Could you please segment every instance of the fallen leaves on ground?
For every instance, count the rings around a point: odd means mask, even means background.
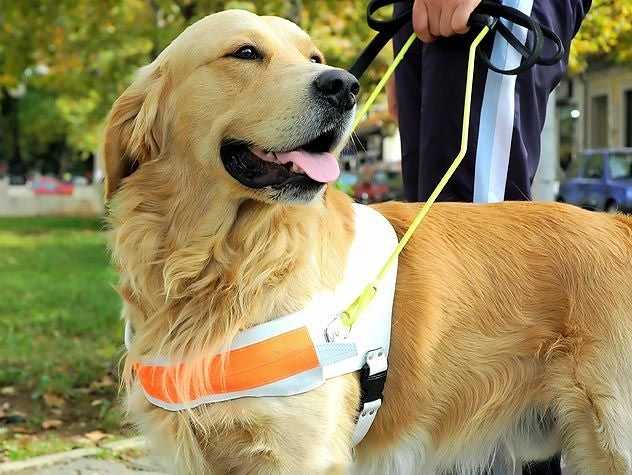
[[[61,397],[51,393],[47,393],[43,395],[43,397],[44,401],[47,406],[51,408],[62,408],[65,404],[65,400]]]
[[[125,433],[127,427],[120,424],[120,411],[114,400],[118,383],[112,373],[97,373],[83,385],[67,390],[53,389],[35,390],[31,387],[14,384],[7,385],[0,384],[0,391],[8,396],[0,395],[0,464],[7,460],[21,460],[40,455],[78,448],[99,446]]]
[[[62,420],[56,419],[48,419],[50,420],[45,420],[41,425],[44,430],[56,429],[62,426],[63,424]]]
[[[15,388],[11,386],[5,386],[7,387],[2,387],[0,390],[0,394],[4,396],[12,396],[16,394]]]
[[[102,432],[97,430],[98,431],[92,431],[84,434],[84,437],[91,441],[92,442],[97,443],[108,436],[109,435]]]
[[[94,390],[97,390],[107,388],[114,386],[114,380],[108,375],[106,375],[98,381],[95,381],[90,384],[90,388]]]

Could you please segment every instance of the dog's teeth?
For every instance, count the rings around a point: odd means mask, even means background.
[[[292,171],[295,173],[301,173],[304,171],[301,168],[296,165],[297,164],[292,163]]]

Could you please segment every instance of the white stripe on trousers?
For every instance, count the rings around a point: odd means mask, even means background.
[[[480,119],[474,182],[474,202],[499,202],[504,200],[514,123],[516,76],[507,76],[488,70]],[[494,41],[491,59],[493,64],[503,69],[513,69],[521,63],[521,57],[498,33]],[[502,451],[496,458],[493,469],[494,475],[519,475],[522,470],[512,462]],[[534,0],[504,0],[503,4],[517,8],[527,15],[531,14]],[[523,27],[511,25],[511,31],[521,42],[526,42],[527,32]]]
[[[514,123],[516,76],[509,76],[489,71],[487,77],[481,111],[475,168],[474,189],[474,202],[498,202],[504,200]],[[512,69],[518,66],[522,59],[518,52],[507,43],[498,33],[494,41],[491,58],[492,64],[503,69]],[[519,9],[525,14],[530,15],[533,7],[533,0],[504,0],[502,4]],[[520,26],[509,24],[511,31],[522,43],[526,42],[527,30]]]

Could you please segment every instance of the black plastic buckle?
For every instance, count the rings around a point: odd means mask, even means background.
[[[490,30],[494,30],[499,19],[490,15],[476,13],[472,13],[469,19],[468,25],[473,26],[477,26],[481,27],[487,26]]]
[[[383,392],[387,376],[387,370],[371,375],[369,366],[366,362],[360,371],[360,383],[361,391],[360,408],[362,408],[365,403],[383,399]]]

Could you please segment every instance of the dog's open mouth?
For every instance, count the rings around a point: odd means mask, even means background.
[[[298,147],[287,150],[266,150],[239,140],[226,140],[221,148],[221,155],[222,161],[227,171],[242,184],[252,188],[277,187],[289,184],[318,186],[336,180],[340,173],[337,158],[330,152],[339,139],[339,130],[332,130],[321,134],[312,140]]]

